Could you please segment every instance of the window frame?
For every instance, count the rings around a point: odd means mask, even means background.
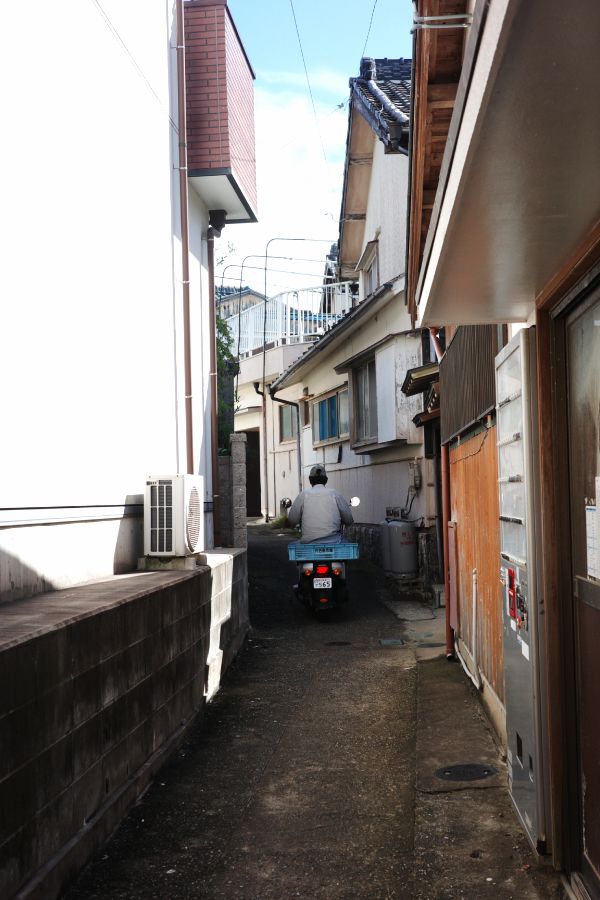
[[[298,433],[297,424],[297,418],[295,408],[287,404],[279,404],[279,444],[296,442]],[[286,411],[288,411],[290,417],[291,431],[291,436],[284,436],[284,418],[286,415]]]
[[[367,242],[356,268],[361,274],[361,287],[363,300],[375,293],[380,286],[379,245],[379,229],[373,240]]]
[[[379,262],[377,248],[369,263],[364,269],[365,287],[365,296],[369,296],[375,292],[380,285],[379,278]]]
[[[339,443],[350,438],[350,399],[349,386],[347,382],[313,399],[310,403],[312,438],[313,447],[317,447]],[[335,412],[335,434],[329,434],[329,427],[331,423],[331,408],[327,409],[327,428],[328,434],[326,438],[321,438],[321,404],[326,403],[336,397]],[[347,394],[347,429],[340,432],[340,403],[339,396]],[[315,427],[318,423],[319,437],[315,436]]]
[[[351,447],[373,446],[378,444],[377,385],[377,370],[375,354],[351,369],[352,399],[352,416]],[[359,404],[364,393],[364,387],[359,388],[359,373],[366,371],[367,375],[367,384],[369,411],[369,424],[370,434],[360,434],[360,427],[361,420],[364,416],[359,411]]]

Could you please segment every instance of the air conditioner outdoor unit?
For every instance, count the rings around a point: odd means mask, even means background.
[[[203,507],[204,487],[204,477],[184,474],[159,477],[148,477],[146,481],[144,505],[144,552],[145,556],[179,557],[188,556],[204,551],[204,511]]]

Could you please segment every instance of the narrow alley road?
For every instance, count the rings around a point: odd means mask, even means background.
[[[260,525],[250,528],[250,586],[252,631],[245,647],[198,726],[108,844],[67,895],[69,900],[217,898],[327,898],[418,898],[428,900],[561,897],[557,877],[537,869],[507,799],[505,772],[471,689],[458,666],[441,659],[416,663],[415,646],[440,654],[428,609],[408,628],[381,599],[386,600],[384,580],[375,568],[361,564],[353,574],[350,603],[325,622],[317,621],[290,599],[296,569],[286,560],[288,538]],[[437,766],[477,761],[498,770],[492,778],[477,783],[443,782],[434,775]]]

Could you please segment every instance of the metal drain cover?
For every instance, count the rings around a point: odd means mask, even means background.
[[[440,768],[434,773],[437,777],[443,780],[454,781],[470,781],[481,780],[497,774],[497,770],[494,766],[478,764],[458,764]]]
[[[379,642],[382,647],[397,647],[404,646],[405,642],[401,639],[380,639]]]

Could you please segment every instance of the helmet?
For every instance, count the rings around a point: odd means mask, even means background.
[[[309,474],[309,481],[312,487],[317,484],[326,485],[328,480],[327,474],[326,473],[325,466],[321,464],[317,464],[312,467]]]

